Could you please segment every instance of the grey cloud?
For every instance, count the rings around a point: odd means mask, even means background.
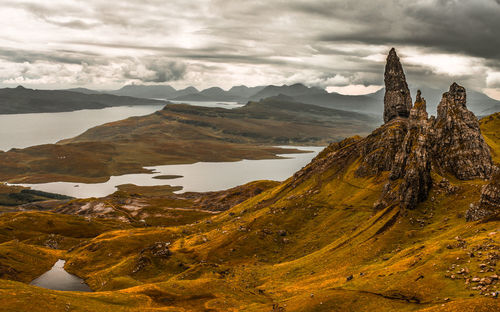
[[[258,64],[281,65],[290,63],[278,59],[272,58],[276,55],[270,52],[266,53],[255,53],[249,52],[245,54],[231,47],[216,47],[216,46],[192,49],[164,46],[150,46],[127,44],[102,43],[75,41],[68,41],[68,43],[76,44],[84,46],[94,46],[118,49],[126,49],[152,51],[159,53],[157,57],[163,57],[180,58],[190,60],[204,60],[213,62],[224,63]]]
[[[186,74],[187,67],[184,63],[170,61],[162,59],[151,59],[122,66],[123,77],[129,79],[139,80],[143,82],[151,82],[160,83],[179,80]]]
[[[82,14],[81,9],[76,6],[58,3],[57,5],[45,5],[38,3],[7,1],[6,4],[17,8],[21,8],[48,23],[58,26],[84,30],[93,28],[101,24],[97,22],[86,22],[79,18],[72,18],[73,15],[78,15]],[[53,18],[61,16],[67,17],[67,20],[63,21],[59,21]]]
[[[96,23],[88,23],[77,19],[65,22],[52,21],[48,19],[44,19],[48,22],[59,26],[72,28],[77,29],[90,29],[95,27],[100,24]]]
[[[85,63],[95,65],[104,65],[108,64],[108,60],[100,55],[87,52],[82,52],[67,50],[57,50],[53,52],[35,51],[20,50],[4,48],[0,48],[0,59],[7,60],[16,63],[23,63],[25,62],[32,63],[40,61],[47,62],[67,64],[80,64]]]
[[[405,1],[396,1],[395,6],[373,1],[380,4],[379,11],[373,12],[371,5],[365,6],[366,1],[349,1],[358,4],[355,8],[334,10],[332,18],[343,19],[349,24],[348,18],[355,16],[357,21],[353,31],[346,32],[337,32],[333,30],[327,30],[317,39],[326,41],[341,42],[355,42],[382,45],[411,45],[430,48],[447,52],[462,53],[473,56],[488,58],[500,58],[500,38],[497,33],[500,28],[500,9],[492,0],[462,1],[447,1],[441,0],[426,4],[419,3],[409,4]],[[378,23],[371,23],[374,17],[378,19]],[[354,13],[349,10],[354,9]]]
[[[230,68],[237,68],[249,77],[241,77],[240,83],[246,79],[251,82],[255,73],[272,76],[275,84],[301,79],[303,83],[320,85],[325,83],[375,85],[382,85],[383,62],[374,60],[373,54],[385,53],[389,47],[404,48],[412,47],[420,53],[447,53],[481,58],[484,66],[490,70],[500,71],[500,38],[497,33],[500,28],[500,0],[457,1],[453,0],[416,1],[396,0],[277,0],[255,1],[201,0],[196,1],[128,0],[109,2],[99,0],[75,1],[54,0],[47,4],[33,0],[4,0],[3,5],[22,9],[54,29],[53,25],[60,26],[60,32],[55,33],[49,47],[44,40],[37,41],[36,32],[21,38],[19,48],[0,47],[0,58],[13,63],[38,62],[81,65],[79,82],[92,81],[92,77],[104,78],[114,81],[134,80],[159,83],[186,79],[191,76],[201,80],[209,79],[210,73],[217,77]],[[438,85],[448,85],[450,79],[460,79],[477,88],[485,87],[485,75],[452,77],[434,71],[427,66],[404,65],[409,77]],[[213,78],[208,84],[216,85],[220,81]],[[41,49],[30,49],[36,43]]]

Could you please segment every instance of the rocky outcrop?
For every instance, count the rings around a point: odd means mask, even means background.
[[[429,124],[425,100],[421,98],[421,94],[418,90],[416,101],[414,106],[411,110],[408,122],[408,130],[394,158],[391,170],[389,183],[385,186],[380,200],[376,204],[376,208],[382,208],[397,200],[402,208],[407,209],[414,209],[418,203],[426,199],[432,184],[431,173],[431,160],[429,152],[430,141],[428,136]]]
[[[411,100],[403,69],[393,48],[388,55],[385,76],[386,89],[384,119],[386,123],[364,138],[349,139],[332,145],[323,152],[309,165],[295,175],[292,186],[298,185],[300,180],[310,176],[315,172],[336,168],[335,172],[339,174],[354,163],[358,164],[354,172],[355,177],[360,178],[366,177],[375,178],[378,184],[387,177],[381,196],[375,205],[376,210],[392,206],[398,206],[403,209],[415,209],[421,201],[426,200],[431,189],[435,185],[449,194],[456,192],[457,188],[453,186],[444,178],[438,183],[433,183],[431,173],[433,169],[444,176],[452,174],[459,179],[486,179],[491,176],[492,162],[489,148],[482,137],[477,118],[466,108],[466,90],[454,82],[448,92],[443,94],[443,99],[439,105],[437,119],[433,115],[429,118],[426,109],[426,101],[418,90],[414,106]],[[498,199],[498,184],[490,183],[483,191],[480,207],[497,207]]]
[[[363,140],[363,144],[360,145],[362,160],[361,164],[356,171],[356,176],[363,177],[373,175],[377,175],[384,171],[390,171],[393,165],[395,157],[401,147],[408,129],[408,121],[405,119],[397,119],[375,130],[367,137]]]
[[[475,221],[479,220],[496,215],[500,215],[500,169],[496,168],[495,173],[488,184],[483,186],[479,203],[473,204],[471,206],[466,213],[466,221]]]
[[[383,208],[395,203],[404,209],[415,209],[418,203],[426,199],[432,186],[431,169],[436,168],[441,174],[452,174],[459,179],[490,178],[493,166],[489,148],[482,137],[477,118],[466,107],[466,89],[453,82],[449,91],[443,94],[443,99],[439,105],[437,118],[428,118],[425,100],[418,91],[413,107],[402,66],[396,53],[392,48],[387,59],[385,75],[386,92],[384,100],[384,125],[375,131],[364,140],[364,144],[360,146],[362,161],[356,172],[357,176],[378,175],[385,171],[390,171],[389,179],[382,192],[380,200],[375,204],[375,208]],[[493,183],[484,189],[484,206],[493,207],[496,199],[490,195],[497,191]]]
[[[435,133],[432,134],[434,143],[433,152],[437,168],[444,172],[448,172],[463,180],[482,178],[484,179],[490,177],[493,167],[489,146],[485,143],[480,130],[478,120],[472,112],[467,109],[466,104],[466,92],[465,88],[453,82],[448,92],[444,93],[441,101],[438,107],[438,114],[433,127]]]
[[[406,135],[401,148],[395,158],[394,166],[391,171],[390,180],[403,179],[399,188],[399,196],[400,204],[403,208],[414,209],[418,203],[426,199],[432,184],[431,173],[431,158],[429,152],[431,144],[428,134],[429,126],[428,116],[426,110],[426,101],[420,97],[420,91],[418,91],[417,98],[414,106],[411,110],[409,120],[409,129]]]
[[[393,119],[399,116],[402,117],[408,117],[412,106],[412,101],[410,93],[402,66],[394,48],[392,48],[389,53],[385,69],[385,79],[384,114],[384,122],[388,122]]]

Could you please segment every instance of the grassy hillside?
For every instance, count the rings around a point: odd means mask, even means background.
[[[493,158],[496,163],[500,163],[500,131],[499,133],[500,125],[500,113],[496,113],[489,116],[485,117],[480,120],[481,129],[484,137],[487,143],[491,148]]]
[[[431,174],[434,183],[428,198],[414,210],[402,210],[396,204],[377,211],[372,208],[379,198],[389,172],[361,177],[355,173],[361,164],[361,156],[350,147],[374,139],[385,132],[378,131],[368,139],[355,137],[330,145],[307,166],[283,183],[270,187],[223,212],[180,226],[132,227],[129,223],[103,219],[89,219],[86,224],[81,217],[48,213],[22,213],[1,215],[3,248],[10,256],[37,252],[45,257],[37,271],[48,268],[50,259],[61,257],[67,260],[66,269],[84,278],[96,293],[57,292],[29,286],[19,282],[37,276],[23,266],[11,267],[20,272],[18,278],[0,279],[0,310],[65,311],[305,311],[498,311],[500,304],[493,294],[498,290],[498,261],[500,253],[499,220],[494,218],[487,222],[465,222],[464,214],[471,204],[478,201],[484,180],[461,181],[450,175]],[[498,162],[498,114],[481,120],[481,129]],[[52,252],[44,250],[44,238],[52,234],[59,236],[62,243]],[[168,244],[168,255],[157,248]],[[30,231],[24,232],[22,224],[30,224]],[[46,223],[54,219],[53,229]],[[13,248],[14,242],[25,246]],[[451,183],[442,183],[444,177]]]

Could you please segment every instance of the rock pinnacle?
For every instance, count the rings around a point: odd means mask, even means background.
[[[394,48],[392,48],[388,54],[385,70],[385,82],[384,111],[384,121],[385,123],[397,117],[408,117],[412,106],[412,101],[410,93],[402,66]]]

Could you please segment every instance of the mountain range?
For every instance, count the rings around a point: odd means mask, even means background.
[[[384,89],[365,95],[344,95],[337,93],[329,93],[325,90],[317,87],[308,87],[302,84],[293,85],[248,87],[244,86],[235,86],[226,91],[218,87],[209,88],[200,91],[193,87],[177,90],[167,85],[128,85],[118,90],[110,91],[99,91],[83,88],[76,88],[64,90],[35,90],[22,87],[0,89],[0,114],[5,114],[72,111],[83,109],[96,109],[117,106],[167,104],[167,99],[176,102],[233,102],[246,103],[250,101],[258,101],[265,98],[283,95],[291,102],[296,102],[321,106],[334,109],[369,114],[381,118],[382,102],[384,95]],[[500,102],[476,91],[468,91],[468,101],[469,109],[479,116],[484,116],[500,111]],[[418,88],[425,96],[428,105],[428,109],[431,114],[435,114],[442,92],[436,89],[426,87],[424,88],[410,87],[411,93],[415,95]]]
[[[317,87],[309,87],[298,83],[291,85],[283,85],[279,86],[273,85],[252,87],[240,86],[233,87],[226,91],[218,87],[213,87],[199,91],[193,87],[177,90],[170,86],[128,85],[118,90],[112,91],[101,91],[108,94],[146,98],[166,99],[178,102],[187,101],[210,101],[247,103],[249,101],[257,101],[269,97],[281,95],[286,95],[293,101],[344,110],[376,115],[381,115],[382,108],[381,104],[384,96],[384,88],[374,93],[363,95],[345,95],[333,92],[329,93],[324,89]],[[495,100],[480,92],[474,91],[468,91],[468,106],[477,116],[483,116],[500,111],[500,101]],[[443,91],[427,87],[410,86],[411,93],[415,95],[418,88],[425,94],[429,112],[434,115]],[[69,90],[85,93],[101,93],[101,92],[78,88]]]

